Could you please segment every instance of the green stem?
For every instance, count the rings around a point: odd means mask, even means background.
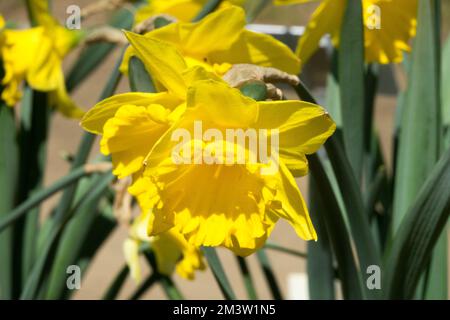
[[[257,251],[257,258],[260,263],[262,269],[272,294],[274,300],[283,300],[282,294],[275,276],[274,274],[267,255],[264,249],[261,249]]]
[[[160,276],[155,273],[151,273],[147,278],[136,290],[130,297],[129,300],[136,300],[140,299],[142,295],[146,292],[155,284],[159,281],[160,281]]]
[[[284,247],[274,243],[268,242],[265,244],[265,248],[281,252],[292,255],[302,258],[307,258],[307,254],[296,250]]]
[[[244,280],[244,285],[246,289],[248,297],[250,300],[254,300],[258,299],[256,291],[254,285],[253,280],[251,276],[251,272],[250,272],[246,261],[244,257],[236,256],[239,266],[242,275]]]
[[[115,278],[103,296],[103,300],[114,300],[116,299],[126,280],[129,274],[129,269],[128,265],[124,265],[116,276]]]

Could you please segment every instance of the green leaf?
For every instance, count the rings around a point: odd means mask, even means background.
[[[269,260],[267,255],[264,249],[261,249],[257,251],[257,258],[261,266],[263,272],[272,294],[273,299],[278,300],[283,300],[282,294],[278,284],[278,282],[275,276]]]
[[[399,150],[396,171],[396,179],[392,231],[394,237],[405,214],[415,199],[424,182],[437,161],[442,148],[442,119],[440,83],[441,79],[440,74],[441,69],[440,62],[440,33],[439,0],[424,0],[419,2],[417,34],[414,42],[408,74],[408,87],[406,93],[399,142]],[[430,273],[430,277],[426,283],[439,286],[442,281],[442,277],[447,275],[445,269],[440,272]],[[445,245],[440,244],[441,249],[437,256],[442,255],[446,256],[447,252]],[[427,293],[427,289],[418,288]],[[432,265],[432,260],[430,267],[436,270]],[[443,298],[447,299],[447,293]]]
[[[362,279],[352,252],[352,246],[350,236],[345,224],[344,215],[341,211],[338,201],[333,189],[330,179],[327,174],[323,165],[317,154],[313,154],[308,157],[312,178],[317,187],[317,191],[316,195],[320,203],[323,204],[324,209],[321,213],[332,248],[337,261],[338,272],[342,285],[343,298],[348,299],[362,299],[364,295],[362,287]]]
[[[159,273],[157,266],[155,255],[151,249],[144,252],[145,257],[147,260],[153,271],[153,275],[154,275],[161,285],[167,297],[172,300],[183,300],[184,298],[180,291],[170,277]]]
[[[68,222],[61,235],[49,275],[49,280],[46,299],[62,299],[65,295],[67,290],[66,281],[66,272],[67,266],[76,264],[81,256],[85,248],[85,244],[89,244],[92,255],[98,249],[112,229],[108,224],[106,230],[104,230],[94,228],[98,212],[92,211],[90,206],[85,206],[85,210],[81,210]],[[86,191],[92,189],[102,181],[102,175],[96,175],[80,183],[77,192],[78,198],[86,194]],[[87,266],[84,262],[84,272]],[[102,231],[106,231],[106,236]],[[95,237],[90,236],[95,235]]]
[[[338,65],[338,75],[340,86],[341,106],[343,129],[344,146],[358,183],[361,181],[363,167],[364,139],[365,84],[364,77],[364,39],[362,15],[362,1],[348,1],[343,19],[339,46]]]
[[[20,130],[19,137],[20,145],[19,154],[20,171],[18,197],[18,202],[21,203],[40,190],[43,182],[46,160],[46,155],[48,132],[48,128],[50,124],[51,109],[48,105],[47,93],[37,92],[26,86],[24,96],[21,102]],[[16,237],[15,242],[16,251],[15,260],[15,296],[19,296],[24,279],[26,279],[31,269],[34,262],[36,252],[36,241],[38,232],[39,214],[39,207],[37,206],[16,222],[14,228]]]
[[[410,299],[414,297],[417,284],[432,254],[432,250],[446,226],[450,212],[450,150],[448,150],[432,171],[429,177],[425,182],[403,219],[393,240],[389,251],[385,256],[385,270],[384,285],[386,298],[395,299]]]
[[[129,59],[129,81],[131,90],[135,92],[147,92],[152,93],[157,91],[153,82],[150,75],[145,68],[145,66],[141,60],[138,57],[134,56]]]
[[[93,172],[85,168],[87,167],[80,167],[72,171],[67,175],[60,179],[51,186],[45,189],[43,189],[33,195],[10,212],[0,212],[1,219],[0,220],[0,234],[6,232],[5,229],[30,210],[42,203],[45,200],[54,194],[72,184],[73,184],[83,177],[89,175],[93,174]]]
[[[236,298],[228,279],[223,268],[219,258],[215,249],[211,247],[202,247],[202,251],[214,276],[219,287],[224,296],[228,300],[235,300]]]
[[[222,0],[208,0],[203,7],[200,12],[196,15],[192,21],[194,22],[198,22],[199,21],[218,8],[222,2]]]
[[[435,37],[435,18],[432,6],[433,0],[419,1],[419,9],[417,33],[413,46],[408,77],[408,84],[399,140],[399,149],[396,173],[396,180],[393,219],[393,233],[397,230],[406,212],[416,197],[426,178],[438,159],[440,150],[440,101],[439,85],[440,87],[438,54],[439,46]]]
[[[444,88],[444,85],[450,83],[450,35],[446,41],[443,51],[442,58],[442,73],[441,71],[442,79],[441,83],[442,87],[441,91],[442,99],[443,126],[445,137],[445,148],[450,148],[450,90]]]
[[[125,264],[120,270],[107,290],[103,296],[102,300],[114,300],[116,299],[126,280],[129,275],[129,269],[128,265]]]
[[[18,173],[18,151],[16,129],[15,124],[14,109],[7,106],[4,102],[0,100],[0,192],[0,222],[5,218],[14,206],[17,185]],[[0,299],[13,299],[12,277],[13,271],[13,229],[10,227],[0,233],[0,255],[1,259],[0,278]]]
[[[332,166],[334,174],[340,189],[342,198],[345,205],[346,213],[350,228],[352,237],[354,241],[361,270],[366,270],[369,265],[381,265],[381,258],[374,239],[372,235],[368,219],[365,213],[361,191],[338,135],[339,131],[328,139],[325,145],[329,160]],[[300,97],[307,102],[317,103],[304,85],[301,83],[295,88]],[[379,293],[372,291],[366,290],[367,294],[372,297],[376,297]],[[339,195],[334,195],[338,205]],[[334,194],[334,192],[329,193]]]
[[[246,0],[244,4],[244,8],[246,13],[246,19],[248,23],[250,23],[254,21],[259,15],[271,2],[271,0]]]
[[[78,85],[100,65],[113,50],[117,45],[110,43],[96,43],[87,47],[80,55],[78,59],[71,68],[66,80],[66,87],[69,92],[73,90]],[[110,26],[120,29],[130,29],[133,22],[133,13],[128,9],[122,9],[114,15],[109,23]]]
[[[273,250],[295,256],[301,258],[307,258],[307,254],[296,250],[284,247],[272,242],[266,242],[266,243],[264,246],[265,249]]]
[[[245,287],[247,292],[248,299],[253,300],[254,300],[258,299],[256,289],[255,289],[253,280],[247,263],[244,257],[236,256],[241,274],[243,278]]]
[[[142,295],[146,293],[152,286],[160,281],[160,278],[158,274],[152,273],[147,277],[143,283],[139,285],[139,286],[133,293],[129,298],[129,300],[136,300],[140,299]],[[174,300],[176,299],[171,299]]]
[[[331,245],[326,228],[323,213],[327,210],[320,198],[320,191],[314,179],[310,179],[308,192],[309,194],[309,207],[310,215],[318,237],[318,242],[310,241],[307,243],[308,251],[307,268],[308,276],[309,298],[313,300],[335,300],[335,289],[334,285],[335,275],[333,264],[333,254]]]
[[[114,179],[111,173],[102,174],[101,180],[86,192],[84,196],[80,200],[69,212],[60,217],[57,216],[53,217],[54,221],[48,237],[45,239],[41,255],[39,256],[34,265],[31,273],[26,282],[20,298],[26,300],[35,298],[47,267],[50,257],[52,256],[58,240],[62,232],[69,221],[79,213],[88,211],[95,212],[98,206],[98,204],[106,189]]]

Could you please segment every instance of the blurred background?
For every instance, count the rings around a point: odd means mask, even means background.
[[[127,228],[119,226],[96,256],[94,262],[83,277],[82,286],[74,295],[74,299],[99,299],[124,263],[122,244],[127,235]],[[376,102],[376,127],[382,139],[382,148],[391,170],[391,138],[393,131],[397,92],[405,87],[405,75],[401,65],[383,67],[381,73],[379,95]],[[47,170],[44,184],[48,185],[68,172],[70,166],[63,156],[75,152],[83,130],[76,121],[67,120],[57,113],[53,118],[47,158]],[[269,258],[284,297],[288,299],[308,299],[306,269],[306,261],[300,258],[268,250]],[[73,99],[85,110],[91,108],[96,102],[109,74],[121,51],[116,49],[89,78],[74,91]],[[269,5],[253,23],[257,24],[289,26],[304,26],[317,4],[309,4],[280,7]],[[196,281],[187,281],[174,274],[174,279],[187,299],[223,299],[210,271],[196,273]],[[320,50],[303,71],[301,76],[320,102],[324,103],[324,87],[326,79],[327,61],[326,50]],[[269,241],[306,253],[306,243],[297,237],[292,228],[284,221],[279,221]],[[219,249],[218,251],[238,297],[245,300],[246,294],[236,260],[229,251]],[[29,25],[22,1],[13,0],[0,0],[0,13],[8,20],[14,21],[20,27]],[[270,299],[271,295],[256,257],[251,256],[248,260],[260,299]],[[83,7],[90,4],[93,0],[54,0],[53,5],[53,13],[62,23],[66,15],[66,8],[70,5],[77,5]],[[450,25],[450,0],[443,0],[443,41],[449,35]],[[108,14],[100,14],[82,22],[82,28],[90,28],[105,23]],[[162,289],[154,285],[142,298],[147,299],[166,299]],[[129,278],[119,297],[125,299],[132,293],[137,285]],[[56,195],[44,204],[43,213],[47,214],[60,195]],[[307,178],[301,178],[298,182],[304,197],[308,197]],[[65,61],[65,68],[69,68],[79,53],[77,48]],[[123,78],[119,86],[118,92],[129,92],[127,79]],[[291,45],[295,45],[295,38],[281,35],[280,39],[286,41]],[[288,97],[297,98],[293,92],[287,92]],[[99,152],[97,147],[92,154],[92,158]],[[148,270],[144,270],[144,278],[148,274]],[[311,211],[311,215],[319,213]]]

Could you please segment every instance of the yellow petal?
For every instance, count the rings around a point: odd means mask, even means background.
[[[300,60],[291,50],[291,49],[281,42],[271,36],[250,31],[245,30],[230,48],[224,50],[211,53],[210,56],[211,63],[227,62],[233,64],[244,63],[248,63],[266,67],[273,67],[291,74],[298,74],[300,71]]]
[[[81,124],[84,129],[95,134],[103,134],[103,127],[107,120],[113,117],[118,109],[122,106],[128,104],[145,107],[151,104],[158,104],[163,105],[169,108],[173,108],[180,103],[178,99],[166,92],[158,93],[143,93],[134,92],[130,93],[127,93],[115,95],[100,102],[87,112],[83,118]]]
[[[186,65],[183,58],[174,46],[173,46],[168,43],[129,32],[125,32],[127,37],[136,52],[137,56],[142,60],[146,67],[148,72],[156,79],[170,92],[180,98],[185,98],[186,86],[183,80],[182,73],[186,68]]]
[[[2,29],[5,25],[5,21],[2,15],[0,13],[0,29]]]
[[[27,76],[27,80],[31,87],[40,91],[45,91],[56,90],[64,77],[62,69],[62,60],[54,50],[52,39],[46,36],[45,35],[42,39],[40,44],[34,57],[34,61],[30,68]]]
[[[305,240],[317,240],[317,234],[311,221],[307,207],[298,187],[292,175],[284,164],[280,162],[280,172],[279,176],[280,178],[275,199],[281,202],[282,208],[280,209],[274,209],[273,212],[280,217],[288,221],[294,229],[299,237]]]
[[[136,11],[135,16],[135,23],[137,24],[149,18],[159,14],[167,14],[172,16],[176,18],[181,21],[187,22],[191,21],[202,8],[206,0],[162,0],[157,1],[151,1],[146,5],[141,7]]]
[[[127,263],[130,270],[131,277],[138,283],[141,281],[141,268],[139,260],[139,248],[140,242],[130,238],[129,238],[127,239],[126,239],[123,245],[123,249],[126,263]]]
[[[37,24],[48,27],[51,27],[57,24],[57,21],[51,16],[49,8],[49,1],[47,0],[33,0],[28,3],[33,19],[35,20]]]
[[[102,153],[106,154],[111,154],[114,170],[112,172],[120,178],[124,178],[143,168],[143,163],[145,158],[155,143],[169,127],[170,123],[168,117],[171,111],[158,104],[153,104],[146,107],[131,105],[125,105],[119,108],[114,116],[105,123],[103,130],[103,136],[100,144]]]
[[[364,31],[365,49],[365,58],[366,62],[378,62],[383,64],[392,63],[398,63],[403,61],[404,52],[410,51],[410,39],[415,36],[417,20],[417,0],[399,0],[395,1],[365,0],[363,3],[363,10],[365,25]],[[368,22],[371,21],[370,16],[377,13],[370,9],[374,5],[378,6],[380,15],[380,24],[379,29],[374,26],[368,26]]]
[[[5,74],[2,83],[5,87],[1,97],[6,101],[8,105],[13,106],[21,98],[20,85],[26,77],[29,70],[32,66],[34,62],[34,53],[36,53],[41,42],[45,42],[44,29],[43,27],[38,27],[25,30],[4,30],[2,33],[2,38],[1,53]]]
[[[274,4],[277,5],[284,5],[301,4],[310,2],[319,1],[317,0],[274,0]]]
[[[257,117],[258,107],[256,101],[245,96],[237,89],[229,87],[226,83],[211,80],[197,81],[195,85],[189,88],[187,96],[187,107],[192,109],[193,116],[200,120],[200,119],[212,121],[219,127],[232,128],[246,128],[256,121]]]
[[[85,113],[82,109],[78,107],[69,95],[66,89],[64,80],[65,79],[61,78],[56,90],[49,92],[50,105],[55,108],[65,116],[69,118],[81,119]]]
[[[262,129],[279,129],[279,150],[281,159],[296,176],[305,175],[308,169],[305,154],[310,154],[316,152],[330,136],[334,133],[336,126],[327,112],[320,106],[302,101],[269,101],[265,102],[259,102],[259,111],[258,120],[254,127]]]
[[[314,12],[309,22],[304,33],[300,38],[297,46],[296,53],[299,57],[302,63],[304,65],[318,48],[321,38],[328,33],[334,34],[339,32],[344,12],[346,1],[342,0],[324,0]]]
[[[237,40],[245,25],[245,12],[241,8],[232,6],[230,7],[218,10],[210,14],[200,21],[196,23],[174,23],[164,27],[155,30],[147,34],[146,36],[169,42],[177,47],[183,55],[195,57],[201,61],[208,58],[208,54],[215,51],[221,51],[229,49],[232,44]]]

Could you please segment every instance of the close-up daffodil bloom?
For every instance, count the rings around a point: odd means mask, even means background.
[[[383,64],[394,63],[402,62],[404,53],[410,51],[410,40],[415,36],[417,19],[417,0],[362,0],[364,35],[365,59],[367,63],[376,62]],[[296,51],[302,62],[306,63],[319,46],[320,39],[326,34],[330,34],[334,45],[338,48],[342,22],[347,2],[346,0],[323,0],[313,14],[309,22],[303,35],[300,39]]]
[[[268,101],[258,102],[242,95],[240,91],[216,80],[201,80],[196,82],[188,89],[186,110],[184,114],[158,142],[146,158],[146,166],[141,177],[135,181],[129,191],[137,197],[144,214],[149,216],[148,235],[159,235],[174,227],[178,228],[189,243],[195,246],[223,246],[242,256],[252,253],[263,245],[280,218],[287,220],[302,239],[315,240],[317,236],[310,219],[306,205],[290,170],[294,171],[297,176],[305,175],[308,171],[308,165],[305,154],[314,153],[335,130],[335,124],[324,109],[316,105],[299,101]],[[279,130],[279,170],[270,174],[263,174],[261,170],[265,165],[261,163],[225,164],[224,155],[217,155],[217,164],[175,164],[172,158],[172,151],[176,143],[170,138],[173,132],[179,128],[193,133],[195,121],[202,121],[206,129],[215,128],[224,134],[228,129],[257,130],[262,129]],[[192,140],[193,145],[201,146],[202,152],[221,145],[231,143],[224,138],[208,143]],[[231,149],[243,148],[243,145],[232,143]],[[249,156],[254,150],[245,149],[243,153]]]
[[[140,249],[141,245],[146,244],[150,245],[155,255],[157,271],[164,275],[171,276],[175,270],[180,277],[190,280],[195,279],[195,272],[206,268],[202,255],[199,249],[187,243],[183,236],[174,228],[157,236],[151,237],[147,236],[148,215],[139,215],[133,222],[129,230],[129,236],[125,241],[123,246],[125,259],[130,269],[130,273],[133,279],[137,282],[141,282]]]
[[[207,0],[148,0],[148,3],[137,10],[135,14],[135,23],[137,24],[149,18],[162,14],[166,14],[175,18],[180,21],[188,22],[195,18],[196,16],[202,9],[207,2]],[[224,8],[233,5],[242,5],[246,0],[228,0],[226,1],[222,1],[219,8]]]
[[[24,79],[32,89],[48,93],[50,106],[54,107],[64,115],[73,118],[80,118],[84,112],[76,106],[67,93],[62,66],[63,59],[80,39],[80,32],[69,30],[62,26],[49,14],[47,6],[41,1],[33,1],[31,7],[37,26],[28,29],[20,30],[7,29],[2,32],[0,44],[0,53],[5,74],[2,83],[4,87],[2,98],[11,108],[21,99],[22,93],[20,88]]]
[[[219,10],[209,15],[197,23],[190,23],[176,22],[147,33],[143,37],[159,40],[166,43],[167,49],[173,52],[170,56],[161,56],[160,59],[178,59],[180,55],[185,61],[179,66],[183,68],[199,65],[221,76],[229,70],[233,64],[246,63],[267,67],[273,67],[291,74],[298,74],[300,70],[300,61],[290,49],[284,44],[270,36],[250,31],[245,29],[245,13],[243,9],[235,6]],[[127,49],[121,69],[126,72],[129,56],[134,55],[140,42],[144,41],[138,39]],[[147,52],[153,48],[146,48]],[[131,43],[130,33],[128,37]]]

